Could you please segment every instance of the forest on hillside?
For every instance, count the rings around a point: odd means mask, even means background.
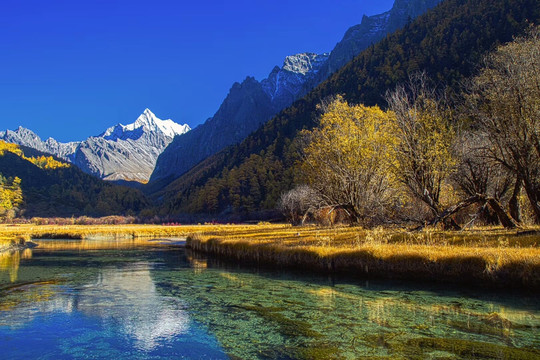
[[[424,73],[413,74],[407,84],[398,86],[385,94],[389,109],[385,112],[376,106],[351,105],[340,96],[323,103],[319,126],[312,130],[304,130],[301,134],[304,143],[299,168],[304,184],[281,196],[280,207],[293,223],[303,222],[309,214],[331,219],[341,212],[352,222],[370,226],[394,222],[413,222],[432,225],[443,223],[446,227],[461,228],[452,216],[463,209],[476,206],[469,223],[479,221],[515,228],[521,222],[540,224],[540,28],[530,28],[529,34],[499,48],[485,59],[485,65],[471,81],[459,102],[453,101],[434,88]]]
[[[83,172],[79,169],[51,156],[43,154],[31,149],[24,149],[17,145],[0,141],[0,167],[2,171],[0,175],[0,219],[11,219],[16,216],[23,216],[27,217],[40,216],[52,217],[57,216],[80,216],[133,215],[138,214],[150,205],[148,201],[140,191],[130,188],[107,183]]]
[[[377,105],[385,111],[389,108],[386,96],[387,92],[405,85],[415,73],[424,73],[432,81],[433,87],[444,93],[459,108],[458,102],[468,90],[467,80],[479,74],[485,55],[522,34],[540,19],[540,4],[534,0],[496,1],[447,0],[431,11],[421,16],[401,30],[387,37],[363,52],[351,62],[310,93],[267,123],[238,146],[234,146],[206,160],[156,194],[164,202],[160,214],[202,213],[215,215],[228,213],[241,214],[247,217],[265,210],[274,209],[284,193],[306,182],[298,165],[302,159],[302,130],[311,130],[317,125],[322,114],[319,104],[341,94],[348,104]],[[469,117],[467,121],[478,121]]]

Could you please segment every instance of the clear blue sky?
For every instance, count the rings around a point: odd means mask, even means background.
[[[1,0],[0,18],[0,130],[13,129],[21,125],[33,130],[44,139],[51,135],[61,141],[81,140],[117,123],[131,123],[148,106],[159,118],[171,118],[177,122],[196,126],[214,114],[234,82],[252,76],[259,80],[264,79],[275,65],[281,65],[285,56],[302,52],[326,52],[331,50],[349,27],[360,22],[363,14],[372,15],[391,9],[393,0],[298,0],[294,1],[274,0],[229,1],[109,0]]]

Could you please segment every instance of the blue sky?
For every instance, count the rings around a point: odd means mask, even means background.
[[[44,139],[51,136],[61,141],[81,140],[117,123],[131,123],[147,106],[160,118],[171,118],[177,122],[196,126],[214,114],[234,82],[252,76],[259,80],[264,79],[275,65],[281,65],[285,56],[306,51],[320,53],[330,51],[349,27],[360,22],[363,14],[374,15],[390,9],[394,0],[369,1],[365,0],[230,1],[100,0],[91,1],[77,0],[2,0],[0,15],[0,130],[13,129],[21,125],[33,130]]]

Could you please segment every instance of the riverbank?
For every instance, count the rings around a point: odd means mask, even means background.
[[[540,238],[536,228],[528,232],[508,231],[498,228],[482,229],[459,232],[425,231],[421,232],[410,232],[400,229],[383,229],[367,230],[349,227],[325,229],[314,227],[275,229],[271,231],[262,230],[231,236],[219,236],[200,233],[191,235],[187,240],[187,246],[196,251],[208,253],[237,262],[261,264],[284,268],[290,268],[327,273],[341,273],[363,278],[382,278],[412,280],[422,280],[502,288],[517,288],[535,291],[540,289]]]
[[[20,247],[24,247],[27,241],[45,239],[101,240],[99,239],[134,240],[164,238],[185,238],[192,234],[202,233],[212,235],[232,236],[242,234],[255,228],[263,228],[267,231],[283,227],[283,225],[189,225],[174,225],[170,226],[160,225],[135,225],[131,224],[123,225],[47,225],[25,224],[1,224],[0,229],[0,252],[7,251]]]
[[[75,225],[0,225],[0,252],[26,246],[26,241],[34,239],[68,239],[97,240],[101,239],[136,240],[163,238],[187,238],[186,245],[194,250],[208,253],[237,262],[270,265],[268,266],[298,268],[304,271],[351,274],[360,278],[384,278],[441,281],[452,283],[463,283],[495,287],[509,287],[536,290],[540,290],[540,228],[508,231],[501,228],[484,228],[455,232],[429,230],[413,232],[402,229],[381,229],[368,230],[357,227],[341,227],[325,228],[314,226],[295,227],[280,224],[236,225],[191,225],[173,226],[151,225],[99,225],[95,226]]]

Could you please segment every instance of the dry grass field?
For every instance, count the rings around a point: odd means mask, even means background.
[[[352,227],[321,228],[317,227],[268,227],[260,226],[222,234],[205,231],[192,234],[188,239],[188,245],[193,249],[211,253],[238,261],[263,263],[283,267],[293,267],[325,272],[342,272],[361,276],[440,281],[535,289],[540,289],[540,235],[536,228],[525,231],[508,231],[501,228],[486,228],[456,232],[429,230],[414,233],[403,229],[378,229],[368,230]]]
[[[282,224],[165,226],[159,225],[99,225],[95,226],[75,225],[25,225],[0,225],[0,251],[32,239],[88,239],[111,238],[129,241],[160,238],[187,238],[187,245],[193,249],[248,263],[261,263],[283,267],[295,267],[314,271],[351,273],[360,276],[464,282],[535,289],[540,289],[540,228],[534,228],[509,231],[497,227],[475,229],[456,232],[429,230],[413,232],[402,229],[388,229],[378,228],[369,230],[357,227],[320,227],[314,226],[294,227]]]

